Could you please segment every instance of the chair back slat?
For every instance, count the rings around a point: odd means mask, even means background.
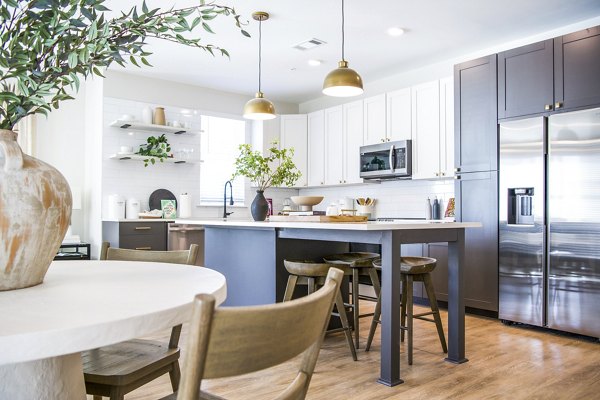
[[[191,245],[189,250],[159,251],[152,251],[116,248],[110,247],[106,241],[102,246],[100,256],[100,260],[138,261],[171,263],[180,264],[194,265],[198,252],[199,247],[195,244]]]

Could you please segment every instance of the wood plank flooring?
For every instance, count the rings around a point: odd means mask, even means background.
[[[391,388],[376,383],[379,369],[379,329],[370,352],[363,351],[371,319],[361,319],[361,347],[358,352],[359,361],[353,362],[342,334],[333,334],[326,337],[307,397],[312,400],[381,399],[567,399],[600,399],[600,343],[593,341],[560,335],[536,329],[503,325],[497,320],[474,316],[466,316],[466,354],[470,361],[464,364],[456,365],[445,362],[433,323],[415,320],[414,365],[408,366],[405,352],[401,358],[401,376],[405,383]],[[295,365],[290,362],[276,368],[232,379],[206,381],[202,388],[230,399],[272,399],[290,380],[295,373]],[[170,393],[170,383],[167,375],[127,395],[126,400],[156,399]],[[185,358],[185,325],[181,343]],[[372,303],[365,302],[363,309],[365,313]],[[446,314],[443,310],[442,317],[446,329]],[[165,331],[163,339],[167,340],[169,331]],[[401,352],[405,351],[406,344],[402,344]]]

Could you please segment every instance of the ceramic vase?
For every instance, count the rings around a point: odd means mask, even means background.
[[[166,125],[166,122],[165,111],[163,107],[156,107],[154,111],[154,124],[159,125]]]
[[[70,188],[66,180],[59,171],[47,164],[23,153],[16,141],[17,134],[8,130],[0,130],[0,291],[24,288],[42,283],[43,279],[61,244],[70,222],[72,199]]]
[[[153,111],[151,107],[149,106],[147,106],[142,109],[142,123],[147,124],[152,124],[153,122]]]
[[[264,221],[268,214],[269,205],[264,195],[264,191],[259,190],[251,205],[251,212],[252,216],[255,221]]]

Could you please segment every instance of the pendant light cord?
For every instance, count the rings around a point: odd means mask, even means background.
[[[262,51],[261,43],[262,41],[262,20],[263,19],[259,20],[259,59],[258,78],[258,91],[261,92],[261,61],[262,55],[261,57]]]
[[[342,61],[345,61],[344,56],[345,36],[345,30],[344,23],[345,25],[344,18],[344,0],[341,0],[341,4],[342,24]]]

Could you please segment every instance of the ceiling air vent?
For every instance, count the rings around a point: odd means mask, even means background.
[[[312,39],[302,42],[292,47],[294,48],[303,51],[309,50],[327,43],[319,39],[313,38]]]

